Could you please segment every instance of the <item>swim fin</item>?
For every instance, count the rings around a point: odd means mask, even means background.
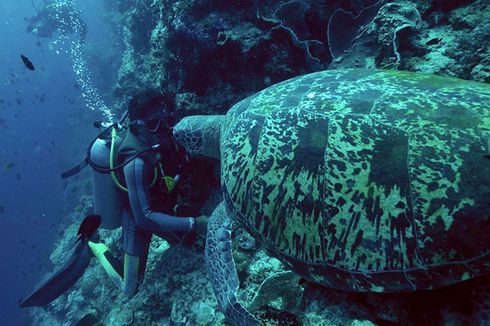
[[[77,234],[79,238],[78,240],[86,240],[90,239],[95,232],[97,230],[101,223],[101,219],[100,215],[88,215],[82,222],[77,233]]]
[[[77,243],[71,256],[65,264],[49,278],[43,282],[30,294],[19,303],[19,307],[43,306],[48,304],[57,298],[75,284],[85,271],[93,255],[88,245],[89,239],[95,232],[100,224],[100,216],[96,215],[91,215],[86,217],[80,226],[77,234],[78,236]]]

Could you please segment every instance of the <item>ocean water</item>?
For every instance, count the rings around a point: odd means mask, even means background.
[[[61,180],[60,173],[80,161],[86,150],[86,146],[96,132],[92,125],[93,120],[107,118],[93,103],[100,106],[108,99],[92,102],[84,100],[84,94],[95,97],[99,88],[110,87],[109,83],[112,79],[110,66],[105,73],[107,78],[97,78],[87,69],[83,74],[73,72],[81,62],[90,68],[90,62],[104,57],[115,48],[113,30],[104,22],[102,1],[96,0],[75,1],[75,6],[82,11],[81,15],[88,25],[88,31],[85,48],[91,50],[88,62],[80,51],[77,58],[70,43],[77,38],[72,34],[65,37],[39,38],[25,31],[27,24],[24,18],[33,16],[42,0],[3,0],[0,5],[0,169],[0,292],[0,325],[27,325],[27,310],[18,309],[18,300],[29,292],[42,276],[54,268],[48,260],[54,243],[59,237],[64,225],[69,222],[69,213],[76,204],[76,190],[71,187],[77,180]],[[35,66],[35,71],[28,70],[21,60],[21,53],[29,58]]]

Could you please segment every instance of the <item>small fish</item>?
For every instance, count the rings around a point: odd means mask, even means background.
[[[16,179],[19,180],[21,180],[21,174],[19,173],[16,174]]]
[[[23,105],[22,104],[22,100],[18,98],[16,98],[16,101],[19,106]]]
[[[21,58],[24,64],[29,70],[34,71],[35,69],[35,68],[32,62],[25,56],[21,54]]]
[[[2,205],[0,205],[0,213],[4,213],[5,211],[5,207]]]
[[[425,43],[427,44],[425,45],[432,45],[439,44],[442,40],[442,38],[433,38]]]

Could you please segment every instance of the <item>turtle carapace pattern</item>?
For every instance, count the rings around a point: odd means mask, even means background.
[[[188,150],[195,153],[206,153],[221,159],[221,179],[224,201],[229,216],[243,223],[247,230],[288,267],[306,279],[334,288],[353,291],[386,292],[404,292],[441,287],[490,273],[490,159],[490,84],[481,83],[426,74],[385,70],[347,69],[322,71],[294,78],[272,86],[239,102],[224,116],[217,116],[215,126],[207,116],[203,124],[198,116],[184,118],[175,128],[174,133],[178,141],[185,145],[197,134],[201,142]]]

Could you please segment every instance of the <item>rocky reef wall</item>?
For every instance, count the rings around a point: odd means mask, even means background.
[[[350,67],[386,68],[428,72],[490,82],[488,46],[490,35],[488,20],[489,4],[486,0],[448,2],[431,0],[417,1],[400,0],[386,1],[365,0],[349,1],[342,0],[326,1],[227,1],[221,0],[165,1],[129,1],[105,0],[114,2],[120,13],[115,16],[124,33],[125,50],[114,93],[124,101],[138,89],[151,86],[175,92],[182,115],[193,113],[222,113],[239,100],[270,85],[297,75],[329,68]]]

